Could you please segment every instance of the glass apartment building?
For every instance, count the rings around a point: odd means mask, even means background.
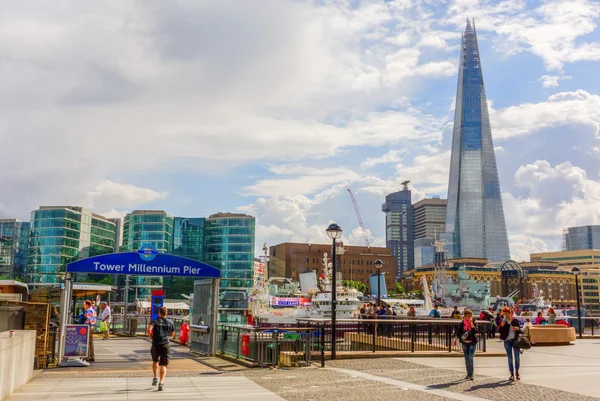
[[[76,260],[99,255],[116,252],[118,236],[117,225],[115,221],[93,213],[81,207],[69,206],[52,206],[48,207],[41,207],[31,213],[28,256],[25,272],[25,279],[28,283],[37,284],[48,284],[61,282],[60,274],[64,272],[67,264]]]
[[[590,225],[586,226],[570,227],[563,230],[563,251],[572,251],[583,250],[600,249],[600,225]]]
[[[172,253],[177,256],[188,258],[200,261],[204,261],[203,250],[204,252],[204,238],[205,218],[196,218],[174,217],[174,225],[173,246]]]
[[[204,261],[209,264],[221,270],[220,305],[220,320],[235,323],[245,323],[244,317],[248,308],[248,295],[253,285],[254,271],[255,223],[255,218],[246,214],[218,213],[211,216],[205,220],[204,241]]]
[[[506,227],[487,104],[475,26],[468,20],[462,40],[460,58],[453,133],[446,220],[446,233],[452,234],[451,244],[453,248],[450,252],[455,258],[464,257],[485,258],[492,262],[507,261],[510,257]]]
[[[30,223],[26,222],[21,222],[15,219],[0,219],[0,276],[11,278],[23,278],[27,261],[27,254]]]
[[[144,244],[152,244],[159,253],[172,253],[172,249],[174,228],[174,218],[164,211],[156,210],[136,210],[124,216],[122,244],[121,252],[134,252],[140,249]],[[135,283],[129,287],[134,289],[136,298],[150,298],[152,289],[162,289],[163,281],[162,277],[152,276],[136,276],[131,278]]]
[[[382,210],[386,215],[386,246],[391,249],[392,255],[396,257],[396,279],[399,280],[405,272],[413,269],[414,265],[414,236],[413,213],[411,196],[411,192],[405,183],[403,190],[386,196],[385,202],[382,206]]]

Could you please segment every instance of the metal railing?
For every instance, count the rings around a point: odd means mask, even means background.
[[[343,352],[352,352],[369,351],[374,353],[387,351],[424,352],[439,351],[443,352],[462,351],[460,342],[454,342],[454,331],[461,322],[453,319],[348,319],[338,320],[336,326],[336,353]],[[314,328],[313,341],[312,349],[320,351],[318,358],[325,359],[325,352],[331,352],[331,340],[332,334],[331,321],[323,319],[298,320],[298,326]],[[487,348],[486,344],[487,336],[491,329],[491,322],[481,321],[475,321],[479,331],[477,335],[477,351],[486,352]]]
[[[116,334],[133,336],[138,335],[145,335],[147,326],[151,321],[151,315],[129,315],[125,316],[121,314],[112,314],[112,321],[110,327],[110,332]],[[168,319],[173,321],[175,328],[175,340],[179,339],[181,325],[185,322],[189,322],[188,317],[168,316]]]
[[[296,328],[265,328],[229,325],[217,325],[217,354],[238,360],[244,361],[256,366],[276,366],[280,365],[295,366],[305,366],[311,363],[314,341],[313,333],[315,329],[311,327],[307,328],[300,327]]]

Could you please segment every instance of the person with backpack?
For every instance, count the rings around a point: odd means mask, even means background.
[[[499,327],[500,339],[504,341],[504,347],[508,357],[508,361],[510,376],[509,380],[514,381],[516,372],[516,380],[520,380],[519,367],[520,369],[520,357],[521,353],[519,348],[515,347],[515,343],[518,339],[520,335],[520,325],[518,320],[513,317],[511,309],[509,307],[505,307],[501,310],[504,317],[501,322]]]
[[[163,391],[164,381],[166,376],[170,350],[169,345],[170,338],[174,338],[175,332],[174,325],[172,321],[166,317],[168,312],[166,307],[160,307],[158,314],[158,319],[151,321],[147,328],[147,335],[152,341],[151,354],[153,363],[152,366],[154,377],[152,384],[154,386],[158,384],[158,391]],[[157,377],[160,369],[160,383]]]
[[[477,335],[478,331],[473,318],[473,314],[471,310],[466,309],[464,312],[464,318],[456,328],[455,333],[454,345],[456,346],[457,340],[461,343],[465,360],[466,369],[467,373],[466,380],[474,380],[474,357],[477,346]]]

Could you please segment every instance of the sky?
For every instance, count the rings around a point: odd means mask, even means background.
[[[386,194],[402,189],[400,183],[409,179],[414,201],[434,195],[446,197],[460,40],[467,17],[475,18],[512,258],[527,261],[531,252],[560,250],[563,227],[600,223],[600,2],[589,0],[418,0],[374,1],[360,0],[160,1],[23,1],[2,3],[0,21],[0,217],[28,220],[30,212],[41,205],[80,205],[111,218],[135,209],[163,209],[175,216],[200,217],[219,212],[243,212],[256,216],[256,249],[286,241],[321,243],[329,241],[324,230],[333,220],[343,227],[345,244],[361,245],[363,240],[347,188],[354,192],[372,245],[385,245],[385,223],[381,205]]]

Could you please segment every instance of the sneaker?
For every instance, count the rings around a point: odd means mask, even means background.
[[[163,391],[163,383],[159,383],[158,386],[158,391]]]
[[[511,375],[509,379],[510,381],[514,381],[515,380],[514,375]]]
[[[470,379],[470,375],[468,373],[466,377],[465,376],[465,380],[466,380]]]
[[[158,383],[158,378],[154,378],[152,382],[152,386],[156,386]]]

